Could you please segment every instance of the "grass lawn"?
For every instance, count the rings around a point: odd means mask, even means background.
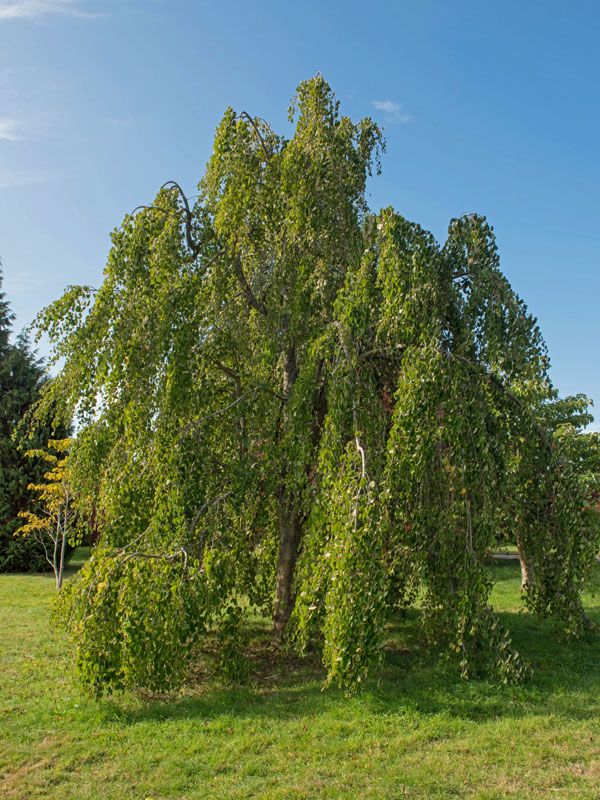
[[[600,798],[600,641],[561,642],[550,623],[541,624],[518,611],[519,565],[511,561],[495,564],[499,580],[492,600],[513,632],[515,645],[533,666],[535,677],[520,687],[499,687],[487,681],[463,682],[450,664],[437,662],[436,654],[421,643],[414,616],[394,632],[383,676],[350,699],[337,690],[322,691],[323,674],[317,664],[274,661],[259,641],[264,632],[256,630],[252,675],[248,686],[232,688],[219,683],[205,659],[180,694],[161,699],[127,695],[98,703],[82,695],[72,681],[64,634],[49,625],[47,607],[54,594],[54,576],[0,575],[0,799],[42,798],[46,800],[146,800],[226,798],[482,798]],[[588,613],[600,623],[600,600],[587,598]]]
[[[518,549],[516,545],[508,543],[510,544],[502,544],[497,546],[495,552],[503,554],[518,555]]]

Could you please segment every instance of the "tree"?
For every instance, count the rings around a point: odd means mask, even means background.
[[[492,228],[477,214],[452,220],[445,244],[389,208],[372,215],[365,202],[365,183],[384,146],[380,130],[369,118],[357,123],[342,115],[327,83],[319,76],[300,85],[289,115],[296,127],[290,139],[276,135],[265,121],[228,109],[216,133],[214,149],[193,208],[175,183],[164,184],[152,205],[137,209],[115,233],[102,287],[71,287],[37,318],[65,364],[48,395],[79,414],[80,432],[70,458],[73,484],[103,525],[96,554],[62,593],[62,608],[76,642],[77,667],[85,683],[99,693],[126,685],[166,688],[180,680],[202,633],[217,628],[227,653],[240,640],[242,618],[249,607],[273,615],[273,641],[320,645],[330,680],[353,685],[382,659],[385,621],[424,587],[423,618],[430,635],[458,656],[464,674],[483,667],[508,680],[520,675],[521,663],[488,603],[492,579],[485,556],[501,524],[515,437],[523,437],[522,460],[534,464],[545,435],[521,387],[549,390],[547,351],[535,322],[501,273]],[[576,630],[581,612],[559,590],[550,609]],[[551,511],[543,529],[568,538],[572,516]],[[576,570],[598,542],[580,536]]]
[[[42,362],[36,358],[25,335],[18,335],[14,344],[10,340],[13,317],[4,295],[0,291],[0,571],[38,571],[47,568],[43,549],[36,542],[13,537],[13,533],[19,525],[18,513],[29,507],[30,501],[27,485],[41,477],[40,469],[23,455],[29,447],[41,446],[50,436],[50,426],[43,426],[27,433],[21,423],[25,414],[38,400],[47,382],[47,378]],[[0,288],[2,284],[2,276],[0,271]]]
[[[71,438],[61,440],[49,440],[47,450],[38,449],[26,451],[26,457],[40,459],[51,465],[51,469],[44,473],[44,483],[36,484],[29,484],[28,489],[38,494],[38,508],[34,511],[26,509],[19,512],[19,516],[27,521],[15,532],[14,536],[32,537],[43,549],[46,561],[54,571],[57,590],[61,590],[68,540],[74,536],[71,529],[72,507],[73,499],[67,465],[67,455],[72,442]]]
[[[536,423],[537,436],[529,441],[521,437],[514,438],[512,457],[509,464],[508,495],[512,501],[505,506],[506,526],[515,538],[519,553],[524,594],[528,606],[542,615],[552,612],[557,598],[562,609],[568,601],[572,606],[571,623],[590,625],[581,608],[581,580],[595,571],[600,520],[594,509],[594,501],[600,488],[600,434],[582,431],[593,419],[589,411],[590,402],[583,394],[560,399],[549,386],[543,395],[530,395],[528,403]],[[548,558],[548,552],[558,552],[561,558]]]

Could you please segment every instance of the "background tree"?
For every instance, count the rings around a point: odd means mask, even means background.
[[[28,490],[38,495],[36,511],[26,509],[19,512],[19,517],[26,520],[13,535],[33,538],[43,549],[46,561],[54,571],[57,590],[62,587],[63,574],[68,541],[74,539],[73,520],[73,496],[67,464],[68,451],[72,443],[71,439],[49,440],[47,448],[27,451],[24,455],[29,458],[40,459],[52,468],[43,474],[44,482],[37,484],[29,484]]]
[[[532,426],[532,436],[515,437],[509,467],[509,496],[512,501],[505,506],[507,532],[518,546],[525,600],[531,609],[543,614],[551,613],[557,600],[563,608],[568,600],[573,606],[570,623],[577,626],[589,624],[581,609],[580,584],[584,579],[591,580],[595,572],[600,520],[593,504],[600,488],[600,434],[583,432],[592,419],[588,399],[583,395],[560,398],[549,388],[544,396],[534,392],[526,406]],[[531,387],[521,387],[521,396],[531,395]],[[560,552],[560,558],[548,558],[548,552]]]
[[[98,693],[125,685],[172,686],[182,677],[199,636],[216,627],[227,653],[239,642],[243,615],[254,608],[272,615],[274,641],[319,642],[330,680],[353,685],[382,658],[386,619],[424,587],[423,618],[430,635],[458,657],[464,674],[483,667],[508,680],[520,675],[521,664],[488,601],[492,578],[485,558],[502,520],[515,435],[536,442],[545,437],[528,402],[516,394],[519,385],[549,387],[547,351],[535,322],[501,273],[492,228],[477,214],[452,221],[445,244],[388,208],[373,216],[365,204],[365,183],[383,145],[380,131],[369,118],[357,123],[341,115],[329,85],[319,76],[300,85],[289,115],[296,124],[292,138],[277,136],[264,121],[228,109],[216,133],[214,150],[193,209],[176,183],[164,184],[153,204],[128,217],[115,233],[102,287],[72,287],[37,319],[65,364],[47,396],[79,414],[80,434],[71,456],[73,485],[102,522],[101,541],[93,557],[61,596],[76,644],[77,666],[85,682]],[[568,537],[576,498],[565,492],[564,513],[552,508],[541,530]],[[580,611],[563,583],[549,610],[575,631]],[[580,568],[596,544],[591,537],[577,537],[569,567],[576,592],[581,588]],[[536,447],[522,454],[535,467]],[[551,563],[561,557],[554,548],[545,554]]]
[[[20,525],[18,514],[30,506],[31,500],[27,487],[29,483],[39,480],[44,470],[25,457],[24,453],[30,447],[41,446],[50,437],[50,426],[43,425],[27,433],[21,423],[25,414],[38,400],[47,380],[43,364],[32,352],[26,335],[18,335],[14,344],[10,340],[13,317],[4,293],[0,292],[0,571],[41,571],[48,568],[43,549],[37,542],[13,537],[14,532]],[[2,284],[2,276],[0,271],[0,288]]]

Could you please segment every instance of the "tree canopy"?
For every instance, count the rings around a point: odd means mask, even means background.
[[[272,616],[274,642],[320,648],[331,681],[354,686],[382,658],[386,620],[418,599],[427,633],[458,658],[464,674],[483,668],[507,680],[520,676],[523,666],[488,601],[493,581],[486,556],[501,532],[518,533],[534,569],[524,587],[525,599],[538,613],[553,614],[575,633],[584,625],[580,591],[593,566],[600,535],[596,516],[584,509],[587,487],[543,414],[556,395],[548,376],[548,353],[535,321],[502,274],[492,228],[475,213],[451,221],[445,243],[388,207],[375,215],[366,206],[365,185],[385,146],[380,129],[370,118],[355,123],[343,115],[328,84],[319,76],[300,85],[290,111],[294,135],[281,137],[263,120],[228,109],[216,132],[213,152],[192,207],[176,183],[164,184],[152,204],[139,208],[116,231],[101,287],[71,287],[37,318],[64,364],[45,402],[61,402],[78,414],[79,434],[70,458],[72,484],[99,521],[102,533],[95,554],[61,595],[83,681],[98,693],[131,684],[166,689],[181,680],[200,637],[216,629],[225,654],[239,646],[244,615],[259,610]]]

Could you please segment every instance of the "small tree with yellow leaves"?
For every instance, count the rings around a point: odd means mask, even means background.
[[[72,496],[67,465],[68,452],[73,439],[67,438],[60,440],[48,440],[48,450],[36,449],[26,452],[26,457],[42,459],[52,466],[44,475],[45,482],[40,484],[29,484],[28,489],[38,494],[39,507],[35,513],[28,510],[20,511],[19,516],[25,519],[25,523],[15,532],[15,536],[31,536],[43,546],[47,562],[52,566],[55,575],[57,591],[62,585],[67,540],[70,532],[70,519],[72,515]]]

